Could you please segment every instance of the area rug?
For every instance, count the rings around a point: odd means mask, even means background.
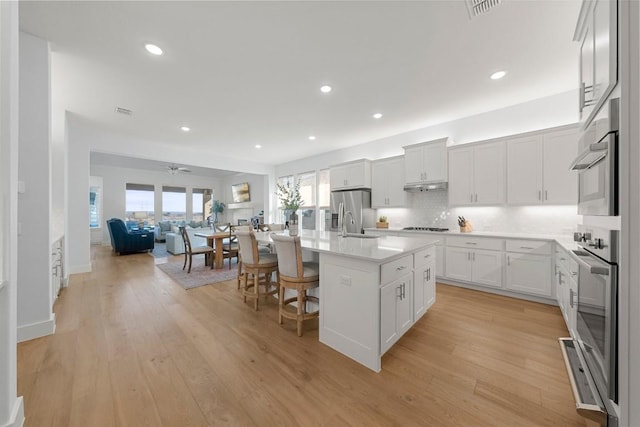
[[[186,272],[188,267],[182,270],[183,260],[155,265],[184,288],[189,289],[237,278],[237,264],[232,262],[230,271],[227,264],[221,269],[216,269],[212,270],[209,266],[205,266],[202,257],[194,258],[190,274]]]

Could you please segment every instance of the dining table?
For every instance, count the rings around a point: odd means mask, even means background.
[[[217,270],[218,269],[222,268],[224,263],[223,252],[223,242],[225,238],[228,239],[232,236],[232,232],[226,231],[222,232],[213,232],[209,233],[201,232],[194,233],[195,236],[206,238],[208,246],[209,246],[215,249],[214,266]]]

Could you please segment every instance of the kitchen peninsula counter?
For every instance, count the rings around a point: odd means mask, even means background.
[[[427,310],[435,301],[435,245],[438,241],[437,237],[426,239],[422,237],[382,236],[377,238],[343,237],[337,233],[301,230],[300,236],[302,249],[318,253],[320,268],[320,303],[319,336],[320,341],[356,361],[377,372],[381,371],[381,357]]]

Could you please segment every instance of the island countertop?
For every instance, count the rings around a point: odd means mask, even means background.
[[[325,253],[379,263],[389,262],[408,254],[434,245],[438,242],[438,238],[387,236],[382,236],[375,238],[365,238],[349,236],[344,238],[336,232],[309,230],[300,230],[299,235],[303,249],[320,253]],[[269,232],[262,233],[258,232],[256,236],[258,240],[267,241]],[[288,235],[288,230],[277,234]]]

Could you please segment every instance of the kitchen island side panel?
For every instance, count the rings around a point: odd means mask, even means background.
[[[380,293],[379,289],[380,279],[380,265],[374,262],[370,262],[323,253],[320,253],[320,321],[319,338],[321,342],[377,372],[381,370],[380,353]]]

